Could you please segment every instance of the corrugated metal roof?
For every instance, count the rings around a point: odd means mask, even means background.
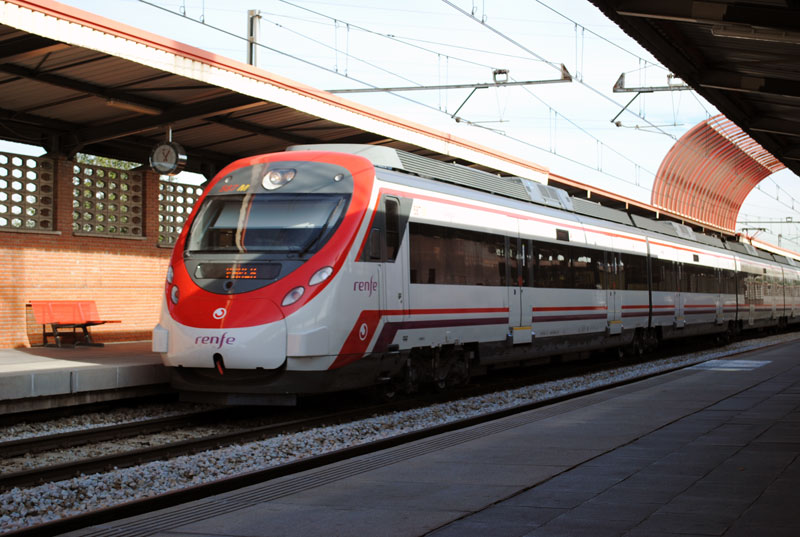
[[[720,239],[719,238],[701,233],[695,233],[695,239],[699,242],[707,245],[714,246],[720,248],[725,248],[725,242]]]
[[[582,199],[573,197],[572,202],[574,210],[577,213],[605,220],[612,221],[632,226],[633,222],[628,214],[623,211],[605,207],[597,203]]]
[[[653,205],[701,222],[734,232],[738,214],[747,195],[764,179],[784,166],[728,119],[721,116],[715,116],[701,122],[681,137],[663,159],[655,178],[651,201]]]
[[[397,151],[404,170],[426,177],[434,178],[441,181],[447,182],[512,198],[531,202],[526,190],[518,177],[503,177],[456,164],[452,165],[420,156],[404,151]]]

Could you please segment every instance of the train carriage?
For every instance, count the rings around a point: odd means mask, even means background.
[[[575,200],[562,191],[516,178],[505,178],[376,146],[321,146],[241,159],[225,168],[210,182],[175,246],[167,276],[161,318],[153,334],[153,348],[172,372],[172,383],[186,399],[236,404],[292,404],[301,395],[381,385],[388,394],[428,381],[445,388],[496,365],[546,360],[553,356],[616,348],[642,352],[662,339],[709,333],[728,334],[743,328],[776,326],[798,320],[800,271],[784,258],[783,264],[764,251],[730,248],[719,239],[695,236],[689,227],[644,220]]]

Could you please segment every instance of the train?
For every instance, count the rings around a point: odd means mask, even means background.
[[[667,220],[652,219],[568,195],[566,191],[525,178],[497,175],[452,162],[444,162],[386,146],[332,144],[289,147],[286,151],[243,158],[228,165],[208,183],[177,240],[168,267],[159,322],[153,331],[152,346],[170,372],[170,381],[183,400],[232,405],[293,405],[304,396],[368,388],[389,397],[428,385],[444,390],[495,368],[585,356],[600,350],[641,355],[668,339],[705,335],[724,340],[746,329],[777,329],[800,323],[800,261]]]

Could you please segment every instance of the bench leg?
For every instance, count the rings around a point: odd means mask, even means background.
[[[79,342],[76,337],[75,346],[80,345],[90,346],[103,347],[104,345],[103,343],[95,342],[93,341],[86,325],[81,325],[83,333],[83,338],[82,342]]]
[[[45,332],[44,337],[44,342],[45,346],[50,346],[61,347],[61,336],[58,331],[58,326],[55,324],[51,324],[51,331],[48,335],[52,335],[55,343],[47,343],[47,337],[48,333]]]

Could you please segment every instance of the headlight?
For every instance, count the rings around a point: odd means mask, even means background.
[[[179,300],[179,290],[177,285],[171,287],[170,294],[170,298],[173,303],[173,304],[177,304]]]
[[[323,282],[329,278],[333,272],[333,268],[329,266],[326,266],[316,272],[312,276],[309,281],[309,285],[312,286],[317,285]]]
[[[173,282],[174,272],[172,266],[173,265],[169,265],[168,270],[166,276],[166,280],[168,284],[172,284]]]
[[[295,177],[296,173],[296,169],[274,169],[267,172],[262,179],[262,186],[268,190],[274,190],[290,182]]]
[[[282,306],[288,306],[296,302],[303,296],[304,292],[304,287],[296,287],[289,292],[284,298],[282,302]]]

